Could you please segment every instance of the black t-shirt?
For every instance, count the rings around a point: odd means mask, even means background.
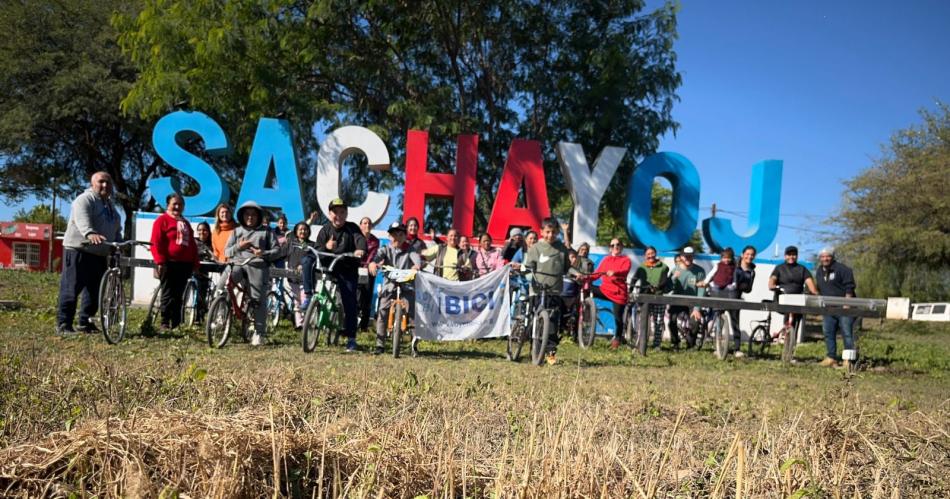
[[[802,294],[804,291],[805,281],[812,277],[811,273],[803,266],[797,263],[791,265],[784,263],[775,267],[771,275],[777,277],[777,285],[782,288],[786,294]]]
[[[332,253],[339,254],[353,252],[357,250],[366,251],[366,240],[358,226],[351,222],[347,222],[338,229],[329,223],[323,226],[316,237],[315,245],[319,252],[327,252],[326,243],[333,238],[337,244]],[[360,258],[343,258],[334,269],[334,273],[344,277],[354,278],[358,277],[358,269],[360,265]],[[321,264],[328,267],[331,263],[333,258],[321,257]]]

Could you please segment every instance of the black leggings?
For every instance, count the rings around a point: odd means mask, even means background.
[[[161,299],[161,320],[162,324],[173,328],[178,326],[181,321],[182,305],[184,290],[188,280],[192,274],[193,264],[190,262],[166,262],[164,265],[164,274],[161,279],[162,288]]]
[[[592,289],[594,297],[606,300],[612,304],[612,308],[615,324],[614,339],[622,341],[625,321],[626,304],[622,303],[616,303],[612,301],[603,294],[599,287],[594,286]]]

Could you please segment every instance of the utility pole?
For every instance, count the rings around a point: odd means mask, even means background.
[[[55,230],[56,220],[56,193],[57,191],[54,179],[50,179],[52,190],[51,219],[51,224],[49,245],[48,258],[48,270],[50,273],[54,272],[54,266],[53,262],[54,258],[54,249],[56,234],[55,236],[56,228]]]

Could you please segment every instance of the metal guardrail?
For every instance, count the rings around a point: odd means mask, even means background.
[[[807,315],[827,315],[861,317],[883,317],[886,310],[886,301],[854,298],[806,296],[805,305],[781,303],[776,303],[772,301],[752,302],[736,299],[674,295],[641,294],[630,296],[630,302],[634,303],[691,307],[695,306],[720,310],[750,310],[774,312],[785,314],[792,313]],[[799,295],[782,295],[790,297]]]

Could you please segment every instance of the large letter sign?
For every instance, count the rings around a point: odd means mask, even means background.
[[[764,251],[772,242],[778,229],[783,163],[779,160],[768,160],[756,163],[753,167],[750,196],[750,206],[747,232],[741,235],[736,234],[729,219],[715,217],[705,219],[702,225],[705,239],[714,252],[720,252],[726,247],[731,247],[738,253],[746,244],[755,247],[758,252]]]
[[[659,252],[679,249],[688,242],[697,225],[699,203],[700,179],[697,170],[689,160],[680,154],[668,152],[662,152],[648,157],[634,170],[627,193],[628,210],[627,217],[627,229],[631,238],[641,246],[655,246]],[[671,212],[671,224],[665,232],[660,230],[651,222],[652,200],[652,190],[654,179],[659,176],[667,179],[671,183],[673,194]]]
[[[340,196],[340,174],[343,162],[351,155],[363,152],[370,168],[376,171],[389,169],[390,159],[387,148],[379,136],[367,128],[356,126],[344,126],[333,131],[320,146],[317,169],[317,200],[320,208],[327,216],[329,202]],[[363,217],[369,217],[375,225],[385,214],[388,208],[390,196],[369,190],[363,204],[348,209],[348,221],[358,221]]]
[[[517,226],[539,228],[543,219],[550,216],[550,208],[547,196],[540,143],[536,141],[517,139],[512,141],[487,229],[492,238],[497,241],[504,240],[510,227]],[[526,207],[516,207],[519,190],[524,184]]]
[[[425,200],[428,195],[453,200],[453,227],[462,234],[472,235],[474,215],[478,139],[477,135],[461,135],[457,137],[456,174],[432,173],[427,171],[428,132],[409,129],[407,136],[406,149],[406,172],[404,196],[404,221],[413,216],[423,221],[425,209]]]
[[[197,216],[213,211],[218,204],[228,200],[228,187],[211,166],[182,147],[178,139],[200,138],[204,141],[206,150],[209,154],[218,155],[227,153],[230,149],[226,134],[215,121],[203,113],[195,112],[176,111],[161,118],[155,125],[152,136],[153,146],[158,156],[170,166],[193,178],[199,187],[199,191],[195,196],[185,196],[184,216]],[[178,179],[173,177],[160,177],[148,180],[148,187],[151,195],[159,204],[163,204],[168,195],[181,191]]]
[[[573,228],[573,241],[596,241],[600,202],[626,151],[625,148],[608,146],[603,149],[595,161],[593,171],[589,167],[581,145],[572,143],[558,142],[558,158],[574,203]]]
[[[259,122],[239,195],[238,206],[249,200],[254,200],[264,208],[280,208],[289,220],[296,221],[305,220],[297,161],[293,145],[291,128],[288,121],[262,117]],[[274,187],[267,187],[265,183],[272,163],[274,167]]]

